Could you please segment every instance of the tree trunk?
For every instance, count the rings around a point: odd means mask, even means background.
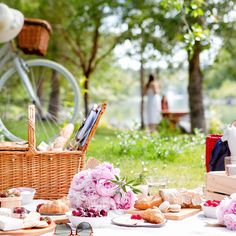
[[[51,79],[51,89],[50,96],[49,100],[48,111],[50,118],[51,119],[57,121],[59,108],[59,101],[60,87],[59,80],[57,75],[58,75],[56,71],[53,71]]]
[[[85,116],[87,117],[89,110],[89,76],[86,76],[86,80],[84,84],[84,91],[85,89],[84,94],[84,100]]]
[[[193,50],[194,50],[193,55],[189,56],[188,60],[189,62],[189,82],[188,86],[189,102],[190,111],[191,127],[191,131],[193,134],[194,129],[197,128],[205,132],[205,120],[204,113],[203,96],[202,91],[203,93],[203,77],[201,72],[200,63],[200,59],[201,47],[199,42],[196,42],[194,47]]]
[[[141,58],[140,76],[140,87],[141,97],[140,110],[141,126],[140,128],[143,129],[145,128],[144,121],[144,70],[143,61]]]

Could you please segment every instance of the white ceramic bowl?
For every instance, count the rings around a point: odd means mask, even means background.
[[[94,228],[101,228],[106,226],[110,224],[111,220],[111,218],[107,216],[108,217],[84,217],[74,216],[73,217],[72,212],[67,212],[66,215],[71,223],[75,228],[79,223],[83,222],[87,222],[91,224],[90,225]]]
[[[203,204],[202,208],[205,216],[209,218],[213,218],[215,219],[218,217],[216,215],[216,211],[217,207],[208,206],[204,206]]]
[[[35,193],[36,193],[36,190],[32,188],[28,187],[18,187],[20,188],[16,188],[20,190],[22,199],[22,205],[25,205],[31,203],[33,201]]]

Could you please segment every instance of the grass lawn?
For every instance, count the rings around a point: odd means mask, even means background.
[[[170,160],[166,160],[163,158],[157,159],[148,159],[147,156],[148,148],[144,151],[145,155],[140,155],[133,152],[132,154],[126,153],[121,153],[117,150],[120,145],[120,140],[117,136],[117,132],[108,129],[102,128],[98,128],[94,138],[90,144],[88,150],[87,157],[94,157],[102,161],[107,161],[112,163],[121,169],[121,175],[125,175],[132,179],[137,178],[143,169],[142,162],[147,170],[146,175],[166,177],[168,178],[168,187],[187,187],[189,188],[202,187],[204,184],[205,164],[204,166],[205,149],[204,144],[194,145],[184,150],[176,155],[176,157]],[[168,150],[168,143],[167,145],[167,152]]]

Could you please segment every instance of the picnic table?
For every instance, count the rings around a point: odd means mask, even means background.
[[[187,111],[179,111],[163,110],[162,113],[162,117],[167,119],[175,126],[179,123],[180,119],[189,114],[189,112]]]
[[[224,236],[235,235],[235,231],[231,231],[224,227],[212,226],[212,224],[217,223],[215,219],[206,218],[201,210],[199,213],[193,216],[186,218],[182,220],[168,220],[164,226],[159,228],[130,227],[117,226],[111,223],[102,228],[94,228],[94,236],[104,236],[108,235],[117,236],[157,236],[155,235],[168,236],[172,235],[191,236],[199,235],[204,236]],[[62,235],[67,236],[67,235],[63,233],[63,225],[59,225],[55,235],[62,236]],[[41,200],[35,200],[32,204],[26,205],[27,209],[29,206],[32,210]]]

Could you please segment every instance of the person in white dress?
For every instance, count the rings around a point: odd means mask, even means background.
[[[161,103],[160,88],[159,84],[155,78],[152,74],[149,75],[149,79],[148,81],[145,89],[145,93],[147,97],[146,108],[146,115],[147,125],[150,131],[151,132],[152,132],[156,131],[157,127],[157,126],[160,122],[162,118],[161,115]]]

